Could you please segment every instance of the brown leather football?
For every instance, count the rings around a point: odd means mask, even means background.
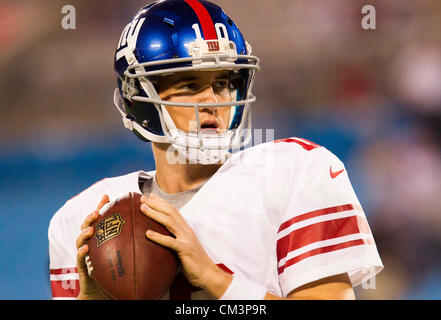
[[[140,210],[140,202],[141,194],[131,192],[126,195],[122,196],[103,207],[100,213],[100,217],[93,223],[94,233],[88,242],[89,248],[89,259],[92,269],[90,276],[109,296],[115,299],[128,300],[138,299],[143,300],[155,300],[163,298],[170,286],[176,274],[178,265],[175,257],[172,251],[147,239],[145,235],[148,229],[167,235],[171,235],[163,226],[142,214]]]

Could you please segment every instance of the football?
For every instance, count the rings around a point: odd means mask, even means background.
[[[111,298],[121,300],[157,300],[163,298],[170,286],[177,272],[178,264],[173,252],[167,248],[161,246],[147,239],[145,235],[148,229],[167,235],[171,235],[163,226],[142,214],[140,210],[140,203],[141,194],[130,192],[105,205],[100,212],[100,217],[92,224],[94,232],[88,243],[89,247],[88,262],[89,275]]]

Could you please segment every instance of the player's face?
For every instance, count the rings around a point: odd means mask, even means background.
[[[171,75],[161,77],[157,83],[159,95],[161,99],[171,102],[190,103],[220,103],[232,101],[232,92],[229,74],[227,71],[220,70],[218,71],[194,71],[178,73]],[[200,123],[202,132],[213,133],[222,133],[226,131],[228,126],[231,107],[207,108],[202,106],[199,110]],[[187,132],[197,132],[196,115],[194,108],[165,106],[177,128]]]

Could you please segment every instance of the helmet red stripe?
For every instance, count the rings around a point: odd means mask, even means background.
[[[213,40],[217,39],[217,35],[213,21],[209,13],[202,3],[197,0],[185,0],[186,3],[192,7],[192,8],[195,12],[200,22],[205,41],[206,40]]]

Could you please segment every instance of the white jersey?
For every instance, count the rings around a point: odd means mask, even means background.
[[[210,258],[226,272],[238,275],[265,286],[269,292],[284,298],[293,290],[307,283],[337,274],[347,273],[355,286],[375,275],[383,268],[371,231],[362,208],[354,192],[343,164],[339,159],[325,148],[299,138],[291,138],[259,145],[234,154],[203,186],[180,211],[182,215],[194,231]],[[140,171],[120,177],[104,179],[69,201],[54,215],[49,228],[51,282],[54,299],[75,298],[79,292],[75,241],[80,232],[80,227],[86,216],[94,210],[103,194],[108,194],[111,199],[125,192],[140,192],[138,178],[154,174]],[[175,280],[166,297],[172,299],[209,298],[202,291],[189,285],[181,273]]]

